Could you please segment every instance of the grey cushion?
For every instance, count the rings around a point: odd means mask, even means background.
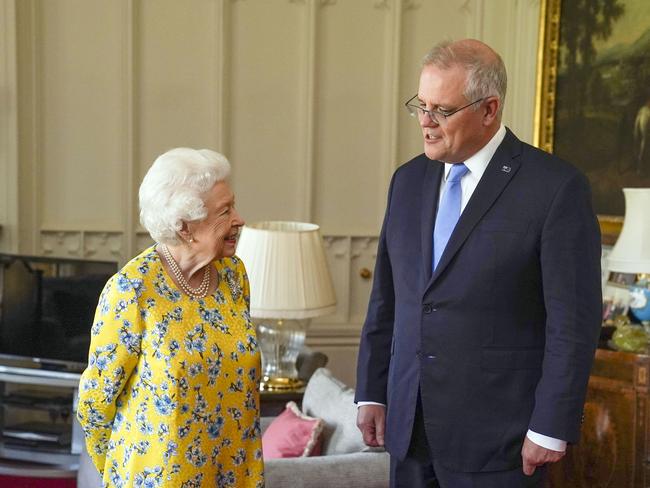
[[[309,381],[316,369],[327,366],[328,358],[323,352],[314,351],[308,347],[304,346],[301,350],[296,361],[296,368],[298,372],[298,378],[306,382]]]
[[[367,450],[362,438],[361,434],[356,425],[357,407],[354,401],[354,390],[333,377],[330,371],[325,368],[318,368],[307,384],[302,404],[302,409],[307,415],[320,418],[324,420],[322,455],[344,454],[365,451]]]

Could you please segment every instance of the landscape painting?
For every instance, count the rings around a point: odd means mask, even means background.
[[[594,205],[597,213],[606,216],[623,216],[625,208],[622,187],[650,187],[650,0],[563,0],[546,0],[543,6],[546,18],[542,28],[545,33],[540,51],[542,58],[541,66],[547,89],[539,94],[541,106],[547,109],[539,116],[548,118],[538,124],[541,135],[538,139],[539,145],[576,165],[585,172],[592,186]]]

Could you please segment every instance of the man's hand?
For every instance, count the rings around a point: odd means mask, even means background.
[[[566,453],[547,449],[536,444],[527,437],[525,437],[521,453],[523,462],[523,471],[527,476],[531,476],[537,467],[549,463],[553,463],[559,461]]]
[[[363,405],[358,408],[357,421],[357,426],[360,430],[365,444],[372,447],[384,446],[385,419],[386,407],[382,405]]]

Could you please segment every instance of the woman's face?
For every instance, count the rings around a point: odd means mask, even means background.
[[[193,239],[191,246],[196,253],[211,259],[219,259],[234,256],[240,229],[244,222],[236,211],[234,194],[226,181],[220,181],[214,185],[212,189],[207,192],[204,201],[207,211],[207,215],[205,219],[199,222],[188,222],[188,229]]]

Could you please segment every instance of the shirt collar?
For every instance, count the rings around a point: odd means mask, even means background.
[[[476,153],[465,161],[463,162],[473,177],[479,180],[484,172],[495,153],[498,147],[506,136],[506,128],[502,123],[498,130],[488,143]],[[444,174],[445,182],[447,179],[453,163],[445,163]]]

